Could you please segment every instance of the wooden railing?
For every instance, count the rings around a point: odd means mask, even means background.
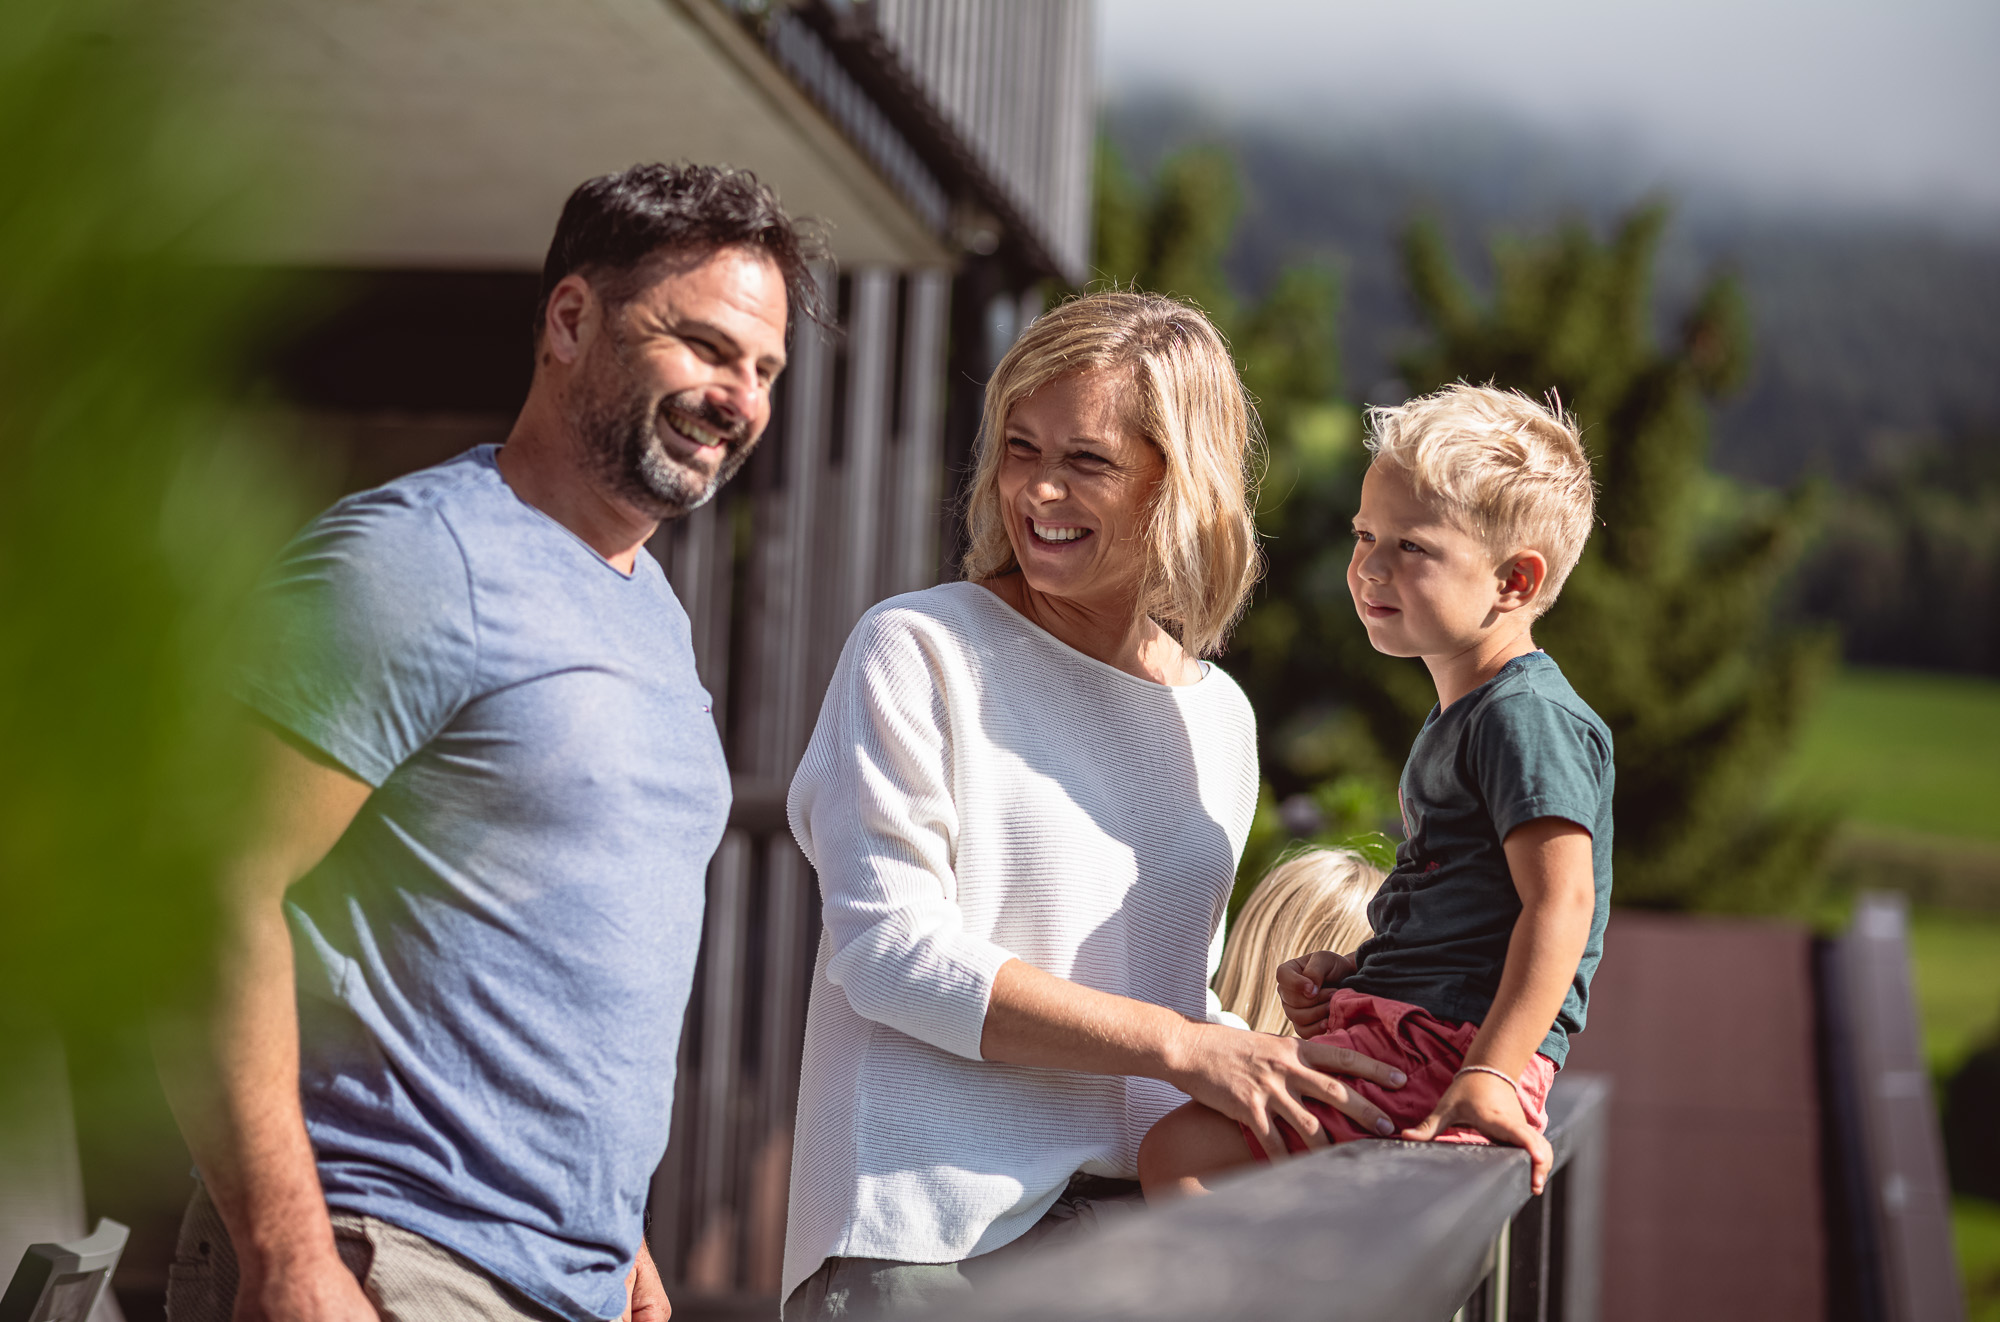
[[[1597,1307],[1609,1082],[1599,1076],[1563,1076],[1550,1095],[1550,1135],[1558,1165],[1545,1193],[1530,1197],[1527,1155],[1519,1149],[1384,1141],[1351,1143],[1246,1173],[1211,1195],[1135,1217],[1086,1241],[1023,1261],[937,1314],[971,1322],[1221,1322],[1229,1318],[1295,1322],[1595,1322]]]

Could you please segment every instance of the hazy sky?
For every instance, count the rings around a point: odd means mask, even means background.
[[[1948,211],[2000,222],[2000,0],[1376,0],[1099,0],[1099,61],[1106,94],[1170,87],[1186,90],[1226,110],[1325,121],[1331,131],[1363,131],[1370,122],[1419,114],[1504,111],[1517,118],[1652,156],[1672,177],[1730,183],[1770,203]]]

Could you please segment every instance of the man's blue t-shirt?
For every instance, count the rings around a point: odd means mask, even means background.
[[[1399,789],[1406,835],[1394,868],[1368,908],[1375,935],[1356,951],[1359,968],[1342,986],[1356,991],[1417,1005],[1442,1020],[1483,1023],[1497,992],[1513,928],[1522,908],[1502,845],[1509,832],[1544,816],[1566,819],[1591,831],[1596,897],[1588,944],[1557,1019],[1539,1050],[1559,1067],[1566,1057],[1569,1034],[1583,1029],[1590,981],[1601,957],[1612,883],[1614,764],[1611,732],[1574,691],[1552,658],[1538,651],[1510,660],[1495,677],[1441,711],[1434,707],[1411,749]]]
[[[625,1307],[623,1281],[639,1246],[644,1199],[668,1138],[678,1041],[701,933],[706,865],[723,832],[731,792],[719,738],[694,666],[688,621],[657,563],[642,550],[630,577],[513,493],[488,446],[334,505],[291,544],[260,595],[254,653],[240,690],[253,709],[341,764],[375,790],[330,855],[286,896],[296,958],[304,1115],[329,1205],[392,1222],[459,1252],[568,1319],[615,1318]]]

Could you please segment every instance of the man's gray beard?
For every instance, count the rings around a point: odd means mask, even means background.
[[[729,445],[713,477],[705,481],[669,453],[660,431],[666,425],[660,409],[641,392],[635,391],[590,411],[578,421],[587,447],[600,476],[622,496],[662,521],[682,517],[703,505],[741,468],[754,446],[749,439]]]

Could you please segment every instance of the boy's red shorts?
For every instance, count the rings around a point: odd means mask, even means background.
[[[1427,1117],[1451,1083],[1479,1029],[1479,1024],[1442,1021],[1413,1004],[1338,989],[1329,1004],[1328,1029],[1309,1040],[1345,1047],[1402,1070],[1408,1079],[1401,1089],[1387,1089],[1365,1080],[1343,1076],[1342,1082],[1384,1111],[1400,1130],[1414,1126]],[[1527,1119],[1538,1132],[1547,1130],[1546,1099],[1555,1074],[1555,1064],[1538,1053],[1515,1084]],[[1384,1137],[1361,1127],[1345,1115],[1315,1100],[1303,1103],[1319,1119],[1333,1143]],[[1440,1133],[1437,1141],[1483,1144],[1490,1141],[1473,1129],[1455,1126]],[[1278,1124],[1289,1151],[1306,1151],[1304,1142],[1283,1121]],[[1242,1130],[1255,1158],[1267,1159],[1247,1126]]]

